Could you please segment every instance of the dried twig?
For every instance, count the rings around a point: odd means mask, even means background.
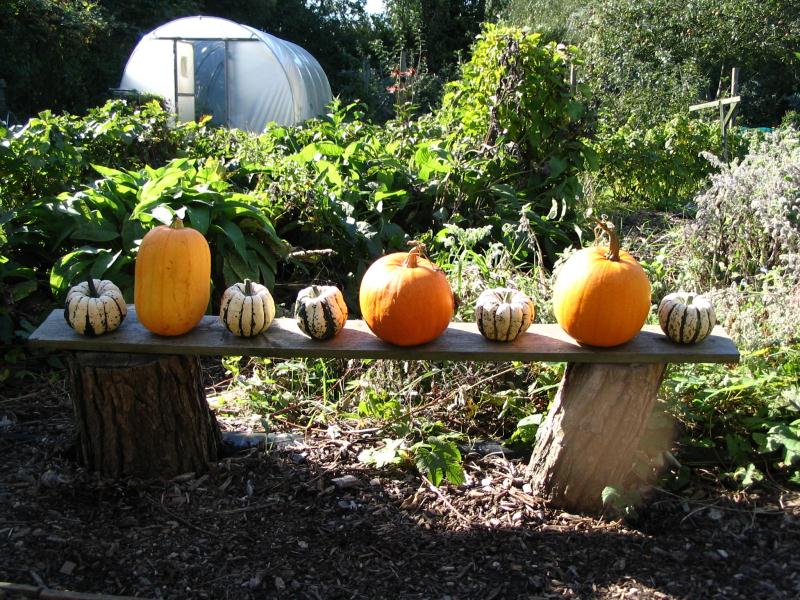
[[[457,509],[447,498],[438,487],[433,484],[426,476],[422,475],[422,479],[427,483],[428,488],[436,494],[440,498],[450,511],[454,513],[464,524],[471,525],[472,521]]]
[[[155,506],[159,507],[163,511],[171,518],[182,523],[188,527],[204,534],[214,537],[218,537],[219,533],[208,530],[195,525],[188,520],[170,511],[161,503],[146,497],[149,502]]]
[[[85,593],[51,589],[46,587],[12,583],[8,582],[0,582],[0,598],[4,597],[5,593],[14,594],[29,598],[37,598],[43,600],[138,600],[129,596],[121,596],[106,594]]]

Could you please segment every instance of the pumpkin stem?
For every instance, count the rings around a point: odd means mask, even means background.
[[[89,277],[87,280],[89,290],[89,294],[92,298],[96,298],[100,296],[96,288],[92,277]]]
[[[312,287],[312,293],[311,297],[316,298],[320,296],[320,291],[317,285],[316,284],[312,284],[311,289]]]
[[[170,226],[170,228],[175,229],[181,229],[184,227],[182,219],[176,216],[173,220]]]
[[[502,299],[504,304],[511,304],[513,301],[513,297],[515,293],[515,290],[511,289],[506,289],[503,294],[503,298]]]
[[[690,305],[692,305],[694,297],[694,294],[688,294],[687,296],[687,300],[686,302],[687,306]]]
[[[244,282],[244,294],[247,296],[252,296],[252,284],[251,280],[246,278]]]
[[[413,244],[413,246],[409,252],[403,264],[406,268],[416,268],[418,263],[417,262],[419,257],[424,256],[424,252],[425,246],[423,243],[417,241],[409,242],[409,244]]]
[[[597,226],[596,231],[599,229],[605,232],[609,237],[609,249],[606,255],[606,259],[613,261],[619,261],[620,244],[619,239],[616,233],[616,227],[612,222],[608,221],[597,220]]]

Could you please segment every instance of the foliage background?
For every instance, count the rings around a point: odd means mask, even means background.
[[[797,109],[799,103],[800,61],[796,53],[800,45],[800,4],[791,0],[694,0],[687,2],[676,0],[592,0],[583,4],[569,0],[511,0],[504,15],[512,22],[543,31],[548,38],[580,45],[587,53],[585,78],[595,91],[611,124],[618,127],[633,117],[636,126],[646,126],[663,121],[701,99],[712,99],[729,89],[731,67],[739,67],[743,122],[753,126],[775,126],[787,110]]]

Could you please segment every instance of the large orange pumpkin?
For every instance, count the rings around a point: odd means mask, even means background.
[[[166,336],[176,336],[187,332],[197,325],[203,316],[209,303],[211,262],[209,244],[197,230],[183,227],[181,219],[175,219],[171,226],[162,225],[151,230],[142,238],[135,264],[135,278],[134,301],[137,318],[151,332]]]
[[[565,331],[577,341],[584,344],[607,347],[622,344],[636,336],[644,324],[650,310],[651,288],[647,275],[639,264],[628,252],[621,249],[613,224],[600,222],[598,226],[609,234],[610,246],[596,246],[583,249],[569,258],[558,273],[553,292],[553,309],[557,321]]]
[[[380,258],[369,267],[362,280],[359,295],[360,308],[364,320],[376,336],[387,342],[403,346],[410,346],[425,343],[434,339],[444,332],[453,316],[454,300],[451,288],[442,270],[421,255],[422,248],[418,246],[407,252],[398,252]]]

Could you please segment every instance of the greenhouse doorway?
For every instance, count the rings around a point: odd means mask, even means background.
[[[195,120],[205,115],[212,117],[210,122],[215,125],[229,125],[228,63],[229,49],[227,40],[185,40],[173,39],[176,81],[175,86],[176,91],[175,104],[178,120],[183,122]],[[252,40],[236,40],[244,42]]]

